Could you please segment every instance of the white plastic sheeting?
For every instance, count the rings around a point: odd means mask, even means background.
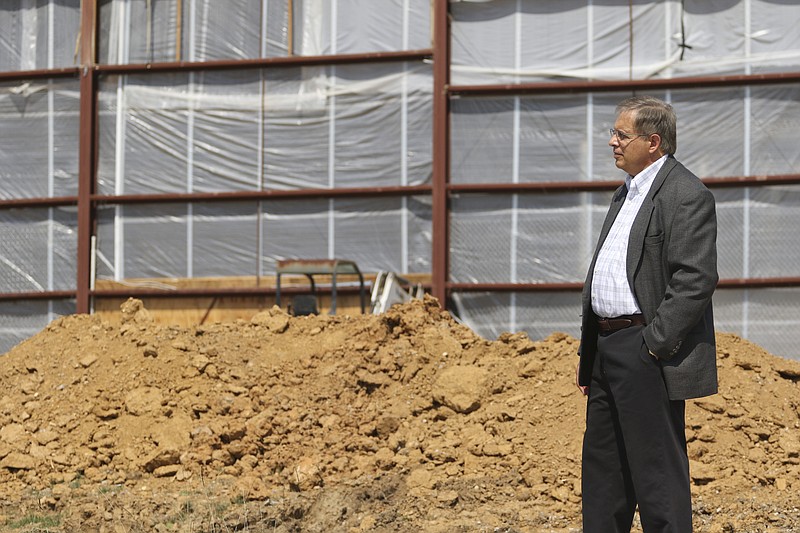
[[[0,83],[0,199],[71,196],[77,195],[78,155],[78,113],[79,101],[76,80]],[[31,208],[0,209],[0,292],[16,292],[29,293],[74,289],[76,283],[77,213],[75,208]],[[75,311],[74,302],[25,301],[0,303],[0,353],[39,330],[58,315]]]
[[[287,37],[289,33],[288,1],[284,0],[240,0],[235,3],[204,0],[167,1],[163,0],[102,0],[99,4],[100,30],[99,62],[115,64],[180,61],[199,61],[219,59],[241,59],[287,55]]]
[[[457,85],[603,79],[614,80],[796,71],[800,64],[800,3],[777,0],[645,1],[600,0],[484,1],[451,2],[453,36],[451,82]],[[450,179],[454,183],[527,183],[623,179],[614,166],[607,143],[616,103],[629,93],[575,95],[461,98],[452,101]],[[461,195],[453,200],[450,224],[450,276],[456,282],[582,282],[608,202],[608,193]],[[652,93],[673,103],[679,116],[677,158],[702,177],[793,174],[800,170],[800,153],[794,148],[793,133],[800,125],[798,85],[662,91]],[[722,278],[799,276],[800,242],[792,220],[798,217],[797,185],[751,188],[715,189],[719,220],[719,270]],[[534,338],[556,330],[578,335],[580,305],[578,293],[538,293],[456,294],[454,300],[463,320],[491,339],[504,331],[526,330]],[[799,358],[800,319],[788,309],[797,302],[795,289],[720,290],[715,301],[718,329],[740,333],[783,355]]]
[[[102,77],[99,92],[97,193],[106,195],[350,188],[429,184],[431,179],[432,68],[424,62],[408,62]],[[452,84],[615,80],[797,71],[800,67],[800,3],[782,0],[495,0],[452,2]],[[97,277],[109,279],[271,275],[277,260],[294,257],[348,257],[364,271],[429,272],[431,268],[431,208],[429,196],[124,205],[100,208],[97,224]],[[430,0],[246,0],[237,3],[193,0],[99,0],[99,62],[113,64],[308,56],[430,48]],[[611,159],[606,136],[622,92],[452,99],[450,181],[455,184],[556,182],[622,179]],[[450,203],[449,279],[456,282],[581,282],[611,193],[457,195]],[[657,91],[679,111],[678,158],[702,177],[798,173],[800,156],[793,140],[800,129],[800,85]],[[77,195],[79,93],[76,80],[0,83],[0,174],[3,199]],[[719,267],[722,278],[800,276],[800,186],[715,189],[719,220]],[[0,293],[75,289],[76,215],[70,208],[26,208],[0,212]],[[80,0],[0,2],[0,70],[24,70],[75,65]],[[577,335],[580,296],[575,292],[454,294],[460,317],[490,339],[505,331],[525,330],[536,339],[558,330]],[[800,319],[794,311],[800,289],[719,290],[714,304],[719,329],[739,333],[780,354],[798,358]],[[70,312],[75,303],[30,301],[0,304],[0,352],[34,331],[58,313]]]
[[[58,290],[68,290],[75,286],[76,271],[74,258],[76,246],[76,235],[77,217],[74,208],[21,208],[0,210],[0,285],[4,292],[36,292]]]
[[[451,277],[458,282],[536,282],[547,283],[582,282],[610,197],[610,193],[584,193],[564,194],[500,196],[462,195],[453,200],[451,224]],[[755,188],[714,189],[718,218],[718,267],[721,278],[768,278],[800,276],[800,185],[776,186]],[[492,339],[504,331],[523,329],[536,332],[558,325],[560,331],[578,334],[579,321],[571,324],[564,318],[580,313],[579,293],[565,293],[559,297],[549,293],[541,296],[517,294],[513,303],[510,295],[460,295],[456,300],[463,318],[481,333]],[[798,291],[794,289],[758,289],[742,290],[720,289],[715,300],[718,329],[752,336],[757,335],[768,349],[774,350],[767,333],[782,324],[784,335],[791,335],[800,325],[800,317],[785,308]],[[548,300],[571,301],[573,308],[525,309],[542,298]],[[787,347],[793,344],[781,339],[780,346]],[[770,310],[772,300],[776,307]]]
[[[113,77],[104,81],[100,93],[98,190],[103,194],[144,194],[158,192],[208,192],[348,188],[429,184],[431,169],[431,75],[429,65],[397,64],[275,69],[259,71],[171,75],[167,77]],[[263,203],[117,207],[103,212],[98,227],[98,277],[121,280],[127,277],[176,277],[273,274],[276,260],[294,257],[348,257],[366,271],[430,272],[430,204],[426,198],[374,198],[370,199],[268,201]],[[158,239],[154,241],[152,228],[158,226]]]
[[[393,186],[429,183],[431,170],[431,68],[420,64],[373,64],[222,73],[176,74],[165,77],[113,77],[103,82],[100,93],[100,158],[98,172],[99,191],[104,194],[127,194],[165,192],[214,192],[243,190]]]
[[[496,0],[487,2],[464,1],[451,3],[453,40],[452,49],[453,66],[451,79],[454,84],[501,83],[598,79],[636,79],[721,74],[737,74],[794,70],[800,62],[800,4],[785,0],[684,0]]]
[[[621,179],[619,171],[614,167],[608,142],[608,129],[613,125],[615,104],[628,95],[612,94],[526,97],[461,98],[452,102],[451,183],[522,183]],[[780,85],[776,86],[659,91],[649,93],[672,102],[678,115],[678,158],[699,176],[710,177],[796,173],[800,167],[800,151],[796,150],[793,131],[800,126],[800,85]]]
[[[610,198],[610,193],[584,193],[586,194],[460,195],[452,200],[450,225],[451,253],[450,277],[453,281],[462,283],[477,282],[504,283],[508,282],[553,283],[582,281],[592,250]]]
[[[101,35],[100,40],[100,61],[106,63],[135,63],[185,60],[201,61],[299,55],[307,56],[420,49],[431,47],[429,0],[244,0],[233,3],[208,0],[159,1],[155,0],[100,0]]]
[[[376,272],[386,268],[400,272],[430,272],[431,210],[428,197],[406,198],[266,201],[258,203],[214,203],[190,206],[173,204],[161,205],[125,206],[102,210],[98,223],[98,277],[112,279],[165,277],[169,278],[217,276],[274,275],[276,262],[280,259],[345,257],[356,262],[363,272]]]
[[[77,217],[74,209],[38,208],[0,209],[0,289],[4,292],[21,292],[30,293],[59,290],[69,290],[74,288],[76,279],[75,258],[77,236],[76,227]],[[0,354],[4,352],[22,340],[34,334],[59,315],[73,313],[75,309],[74,301],[48,301],[36,300],[0,302]]]
[[[541,293],[462,293],[454,295],[454,300],[461,311],[461,318],[487,338],[494,338],[504,331],[526,331],[532,339],[541,339],[555,332],[562,332],[575,336],[579,336],[580,312],[579,295],[573,292],[545,292]],[[798,337],[797,332],[800,327],[797,311],[800,289],[794,288],[771,288],[742,290],[733,289],[717,290],[714,297],[715,322],[717,331],[735,332],[775,354],[798,359]]]
[[[4,353],[14,346],[38,333],[54,319],[59,316],[75,313],[75,301],[53,301],[29,300],[27,301],[8,301],[0,302],[0,354]]]
[[[430,183],[431,168],[431,67],[422,63],[382,64],[112,77],[101,78],[99,113],[98,194],[129,194],[390,186]],[[348,256],[365,269],[405,272],[430,272],[431,240],[431,209],[428,197],[391,197],[372,199],[304,200],[123,206],[101,209],[98,218],[96,266],[98,278],[262,275],[273,273],[275,261],[283,258]],[[249,0],[234,3],[203,0],[102,0],[98,4],[100,24],[98,58],[101,63],[198,61],[409,50],[431,47],[429,0]],[[76,81],[37,81],[0,84],[0,173],[3,199],[77,195],[79,93]],[[67,209],[4,210],[0,230],[4,243],[0,267],[0,292],[19,292],[75,289],[75,213]],[[21,1],[0,4],[0,70],[17,71],[75,65],[80,14],[80,0]],[[60,312],[71,312],[75,303],[23,302],[0,311],[0,352],[39,328]]]
[[[80,0],[60,0],[56,1],[28,0],[3,0],[0,4],[0,71],[25,71],[73,66],[79,64],[78,39],[80,15]]]
[[[41,197],[73,196],[77,194],[79,101],[78,82],[73,80],[0,82],[0,183],[0,198],[9,199]]]
[[[141,76],[111,77],[103,80],[100,95],[98,190],[103,194],[137,194],[180,192],[213,192],[414,185],[431,182],[431,66],[406,63],[314,67]],[[102,211],[98,226],[98,277],[120,280],[131,277],[175,277],[273,274],[276,260],[292,257],[345,257],[356,261],[362,270],[394,270],[400,272],[430,271],[430,206],[427,198],[383,198],[364,200],[300,200],[198,205],[121,206]],[[417,0],[384,1],[378,10],[373,3],[354,1],[294,1],[293,28],[286,28],[288,1],[246,2],[222,18],[212,16],[213,2],[184,2],[183,30],[191,37],[181,48],[182,56],[194,61],[286,55],[288,49],[297,55],[320,55],[423,48],[430,46],[428,4]],[[144,47],[122,44],[144,3],[112,2],[100,10],[118,23],[109,25],[107,60],[136,62],[170,55],[175,39]],[[235,51],[228,41],[233,27],[237,29]],[[229,25],[224,31],[210,31],[210,24]],[[149,238],[158,226],[158,241]]]
[[[451,180],[455,183],[509,183],[607,180],[622,179],[611,158],[607,132],[622,94],[488,98],[462,98],[453,102]],[[458,282],[582,282],[609,199],[606,193],[582,193],[578,194],[462,195],[452,201],[451,226],[451,278]],[[800,127],[798,85],[673,91],[654,93],[672,102],[678,114],[678,158],[702,177],[795,174],[800,168],[800,153],[792,147],[793,131]],[[714,189],[718,216],[719,273],[722,278],[767,278],[800,276],[800,240],[796,230],[800,221],[800,186],[774,186]],[[784,356],[800,357],[793,331],[798,331],[800,319],[785,308],[798,291],[785,289],[742,291],[718,290],[717,328],[741,334]],[[572,335],[578,335],[579,320],[569,325],[564,317],[579,314],[579,294],[562,294],[560,302],[572,298],[574,309],[552,306],[544,310],[536,307],[541,298],[528,295],[460,295],[454,299],[464,320],[490,339],[505,331],[523,329],[533,333],[559,326]],[[775,328],[783,330],[783,338],[770,339]],[[557,297],[548,293],[547,302]]]

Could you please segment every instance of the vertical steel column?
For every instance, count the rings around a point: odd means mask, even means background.
[[[94,217],[91,196],[94,186],[95,164],[96,77],[95,72],[96,50],[97,0],[83,0],[81,4],[80,55],[79,158],[78,204],[76,306],[76,313],[90,313],[91,241]]]
[[[446,308],[449,251],[448,222],[448,200],[447,185],[449,177],[449,108],[450,30],[448,0],[433,0],[433,103],[432,206],[432,293],[439,301],[441,306]]]

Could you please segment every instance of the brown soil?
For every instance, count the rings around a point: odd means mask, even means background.
[[[0,528],[28,531],[335,532],[580,532],[579,463],[585,401],[573,385],[576,340],[559,332],[537,343],[518,333],[489,342],[452,320],[431,297],[393,308],[384,315],[290,317],[275,307],[244,321],[185,328],[155,324],[139,300],[127,301],[116,324],[86,315],[62,317],[0,359]],[[718,334],[721,394],[686,405],[695,505],[695,530],[714,532],[800,531],[797,493],[800,488],[800,362],[781,359],[731,334]]]

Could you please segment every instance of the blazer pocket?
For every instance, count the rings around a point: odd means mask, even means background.
[[[656,362],[656,359],[650,353],[650,351],[646,343],[643,334],[642,335],[642,341],[639,355],[642,361],[647,364],[652,364]],[[642,334],[644,331],[644,328],[642,328]]]
[[[644,240],[644,246],[657,245],[663,243],[665,238],[663,232],[655,235],[647,235]]]

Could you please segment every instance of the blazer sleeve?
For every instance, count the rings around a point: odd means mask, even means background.
[[[702,319],[705,311],[710,302],[718,281],[716,243],[717,227],[714,195],[695,177],[695,186],[676,186],[678,199],[672,206],[662,205],[664,209],[671,208],[671,222],[669,231],[662,250],[662,274],[667,287],[652,319],[643,333],[647,347],[660,358],[668,360],[677,354],[687,336]]]

